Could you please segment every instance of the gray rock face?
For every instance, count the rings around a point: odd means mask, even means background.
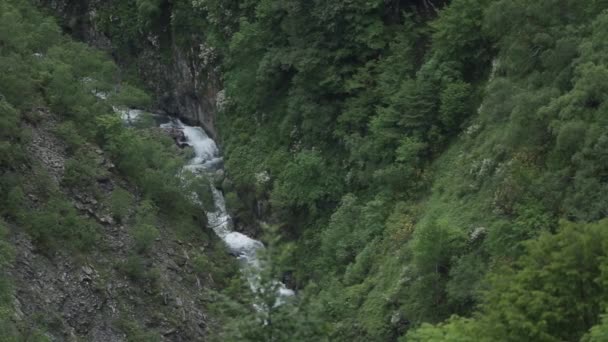
[[[130,63],[134,63],[141,77],[145,82],[148,88],[154,92],[158,108],[172,115],[179,117],[185,122],[202,126],[214,141],[218,138],[215,124],[215,120],[218,106],[217,99],[221,89],[220,76],[217,66],[217,60],[212,50],[206,47],[201,43],[183,47],[176,45],[174,37],[170,37],[170,42],[163,42],[169,46],[161,46],[159,38],[150,32],[144,42],[144,50]],[[117,0],[78,0],[74,1],[64,0],[38,0],[39,4],[51,9],[61,20],[64,30],[76,38],[96,47],[107,51],[116,56],[113,50],[112,40],[96,23],[102,6],[112,6],[112,2]],[[171,53],[171,58],[162,58],[168,49]],[[118,60],[119,65],[125,61]]]
[[[103,154],[96,146],[88,146],[100,159],[98,166],[107,175],[103,183],[98,183],[99,198],[80,189],[62,188],[63,166],[68,156],[63,142],[52,133],[58,120],[49,111],[40,110],[41,122],[31,127],[32,139],[27,149],[49,176],[49,180],[68,197],[81,215],[90,217],[98,223],[97,228],[100,238],[98,248],[80,254],[60,246],[56,248],[40,248],[22,227],[9,225],[11,231],[10,240],[15,249],[15,263],[8,271],[15,288],[14,307],[14,320],[26,327],[45,326],[45,332],[52,341],[126,341],[127,337],[120,322],[133,322],[144,329],[152,330],[161,335],[162,341],[200,341],[205,339],[209,320],[203,310],[204,304],[200,295],[201,289],[209,285],[208,279],[196,277],[189,257],[204,246],[174,239],[174,228],[161,224],[157,226],[160,236],[142,259],[142,268],[151,275],[143,279],[133,279],[123,270],[134,250],[133,226],[128,219],[122,224],[117,223],[110,214],[104,201],[118,184],[132,193],[135,199],[140,195],[119,176],[113,173]],[[34,207],[39,200],[34,194],[26,194]]]
[[[47,167],[49,175],[58,183],[64,175],[66,156],[66,149],[62,141],[49,131],[56,127],[57,122],[54,118],[48,111],[39,108],[38,112],[40,116],[45,122],[48,129],[41,129],[38,127],[30,126],[32,134],[32,138],[30,146],[28,146],[28,152],[37,160]]]
[[[62,21],[64,30],[78,40],[84,41],[98,48],[109,51],[111,48],[111,42],[96,25],[95,19],[98,14],[96,8],[102,0],[78,0],[74,1],[66,0],[37,0],[38,4],[52,10]]]

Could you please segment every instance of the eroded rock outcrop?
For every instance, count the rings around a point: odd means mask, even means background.
[[[112,54],[118,63],[126,67],[135,67],[148,88],[154,93],[158,109],[180,118],[185,122],[201,125],[213,139],[218,139],[215,121],[218,106],[217,101],[221,88],[220,76],[217,57],[210,48],[206,47],[202,39],[191,37],[192,42],[183,46],[176,43],[176,38],[169,27],[170,17],[160,21],[166,26],[158,28],[157,32],[140,32],[143,38],[140,42],[142,49],[132,52],[136,55],[129,56],[128,60],[117,51],[111,35],[99,23],[106,19],[117,25],[126,20],[137,20],[131,17],[121,17],[121,13],[112,13],[110,18],[103,18],[104,14],[103,8],[113,8],[115,0],[106,1],[96,0],[79,0],[75,1],[59,0],[38,0],[40,5],[51,9],[60,20],[65,31],[78,39]],[[167,37],[160,38],[158,32],[162,32]],[[163,11],[170,15],[170,9]]]
[[[25,327],[44,326],[46,335],[56,341],[128,341],[125,325],[134,324],[142,329],[156,332],[165,341],[201,341],[207,336],[209,323],[202,294],[214,281],[195,270],[194,256],[201,256],[209,245],[200,241],[183,242],[176,237],[174,229],[168,223],[158,224],[159,235],[141,260],[141,268],[146,271],[144,278],[134,279],[127,268],[134,252],[133,220],[135,213],[135,202],[124,220],[118,221],[113,218],[104,199],[119,186],[129,191],[136,201],[141,200],[138,191],[116,173],[112,164],[101,149],[88,145],[81,148],[90,149],[96,158],[95,162],[104,179],[90,180],[98,182],[97,193],[63,187],[62,179],[69,156],[65,143],[54,134],[59,121],[48,110],[39,109],[40,121],[27,127],[33,134],[27,149],[41,169],[50,176],[49,181],[63,193],[80,215],[87,216],[96,222],[100,239],[99,247],[77,256],[68,248],[41,248],[34,237],[21,227],[13,226],[10,241],[15,251],[15,263],[8,271],[15,288],[14,303],[14,320]],[[38,201],[34,195],[27,193],[34,211]]]

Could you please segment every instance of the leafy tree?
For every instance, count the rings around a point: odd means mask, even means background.
[[[293,161],[287,165],[285,170],[277,181],[275,187],[276,189],[273,194],[273,200],[276,205],[281,206],[305,207],[314,212],[316,209],[316,205],[336,193],[336,182],[324,165],[319,153],[315,151],[305,151],[298,154]]]
[[[472,319],[453,318],[449,321],[434,327],[426,325],[408,334],[408,338],[420,341],[471,341],[476,340],[487,341],[498,340],[511,341],[534,340],[544,341],[577,340],[583,337],[588,330],[599,323],[608,302],[603,286],[606,281],[606,260],[605,245],[608,240],[606,227],[608,221],[604,220],[593,224],[561,222],[559,232],[555,234],[543,233],[539,238],[526,243],[526,253],[512,266],[506,265],[498,269],[490,275],[479,314]],[[597,326],[585,338],[593,338],[602,334],[601,326]]]
[[[604,314],[600,323],[592,327],[588,333],[584,335],[581,341],[586,342],[597,342],[605,340],[608,338],[608,331],[606,325],[606,317]]]

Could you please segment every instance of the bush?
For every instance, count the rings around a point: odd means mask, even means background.
[[[138,13],[138,22],[141,28],[145,29],[151,27],[154,22],[159,18],[161,14],[161,10],[162,0],[136,0],[137,7]]]
[[[208,259],[208,258],[203,255],[196,255],[193,259],[193,268],[196,273],[201,276],[209,273],[213,273],[212,270],[214,266],[213,265]]]
[[[118,104],[131,108],[146,108],[150,106],[152,102],[151,97],[145,92],[139,89],[129,85],[125,84],[121,88],[119,92],[112,96],[112,101]]]
[[[138,253],[143,253],[149,250],[156,239],[160,234],[157,228],[151,225],[147,224],[138,224],[135,228],[133,234],[135,241],[135,248]]]
[[[24,152],[20,145],[22,138],[22,130],[19,123],[20,119],[20,113],[3,99],[0,93],[0,166],[9,166],[14,165],[17,161],[22,160],[24,156]]]
[[[67,144],[68,153],[73,154],[80,148],[85,145],[85,140],[79,134],[74,123],[70,121],[66,121],[58,126],[54,132]]]
[[[32,213],[25,218],[25,225],[35,241],[44,246],[50,248],[61,246],[63,248],[68,247],[76,250],[87,251],[94,247],[98,239],[97,227],[95,223],[86,218],[79,215],[69,202],[60,198],[53,198],[50,202],[40,209]]]
[[[9,218],[19,221],[25,214],[23,207],[25,203],[25,194],[20,186],[16,186],[9,190],[6,196],[6,200],[2,204],[2,209],[0,212],[4,213]]]
[[[137,322],[123,318],[121,318],[116,324],[120,330],[122,330],[127,336],[127,342],[152,342],[161,341],[160,337],[157,333],[146,331],[141,327],[139,326]]]
[[[8,266],[13,263],[14,259],[14,247],[8,242],[6,240],[8,233],[8,229],[4,225],[2,221],[0,221],[0,275],[4,268]],[[5,292],[0,290],[0,305],[3,301],[3,296]]]
[[[13,305],[13,288],[8,276],[5,271],[14,262],[15,254],[14,248],[7,240],[8,230],[0,219],[0,336],[3,336],[4,340],[2,341],[18,341],[16,328],[10,317],[12,317]]]
[[[65,186],[76,189],[86,191],[97,191],[97,179],[99,179],[101,175],[96,158],[90,151],[81,153],[75,157],[65,162],[65,173],[62,181]]]
[[[146,278],[146,270],[145,263],[142,257],[138,255],[133,254],[124,261],[119,265],[119,269],[131,279],[135,281],[141,281],[143,282]]]
[[[133,202],[132,195],[127,191],[119,187],[114,190],[110,196],[109,201],[109,205],[112,215],[117,221],[122,222],[128,215]]]
[[[212,193],[210,180],[204,175],[198,175],[188,172],[184,172],[183,177],[184,189],[187,189],[187,191],[192,191],[196,195],[196,199],[204,209],[212,211],[214,210],[214,204],[213,193]]]
[[[143,284],[149,285],[150,287],[155,288],[158,284],[157,282],[160,276],[158,270],[153,268],[149,268],[149,262],[143,256],[136,254],[131,254],[127,259],[123,261],[118,264],[118,270],[120,271],[133,281]]]

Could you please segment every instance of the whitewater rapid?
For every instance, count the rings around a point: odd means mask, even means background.
[[[232,219],[227,211],[223,193],[212,184],[211,188],[215,210],[206,212],[209,225],[220,239],[224,241],[231,253],[237,257],[251,289],[255,294],[260,288],[260,276],[263,265],[258,255],[265,249],[263,243],[234,230]],[[187,144],[193,148],[195,156],[183,168],[201,176],[207,176],[211,179],[214,173],[223,169],[223,159],[215,141],[209,137],[201,127],[188,126],[176,118],[167,123],[161,124],[161,128],[179,129],[183,132]],[[277,282],[279,302],[284,298],[293,296],[294,292],[281,283]]]
[[[167,122],[160,124],[161,129],[176,129],[183,132],[185,139],[185,143],[193,148],[195,156],[184,166],[184,170],[189,171],[196,175],[210,179],[214,205],[213,211],[207,210],[206,214],[209,225],[220,239],[226,244],[231,254],[235,255],[248,282],[250,289],[255,293],[261,290],[261,274],[263,265],[258,255],[265,249],[263,243],[233,230],[232,219],[228,213],[223,193],[211,181],[213,174],[223,169],[223,159],[215,141],[209,137],[205,131],[200,127],[186,125],[178,119],[169,118]],[[130,126],[140,119],[145,112],[141,110],[132,108],[124,108],[113,106],[114,112],[118,114],[125,124]],[[277,301],[276,305],[280,305],[287,298],[295,295],[294,291],[288,288],[282,283],[274,280],[277,290]],[[101,100],[108,100],[108,94],[104,92],[93,91],[94,95]],[[168,118],[164,115],[150,113],[156,118]],[[194,192],[193,200],[202,204]],[[261,306],[256,304],[256,309],[262,310]]]

